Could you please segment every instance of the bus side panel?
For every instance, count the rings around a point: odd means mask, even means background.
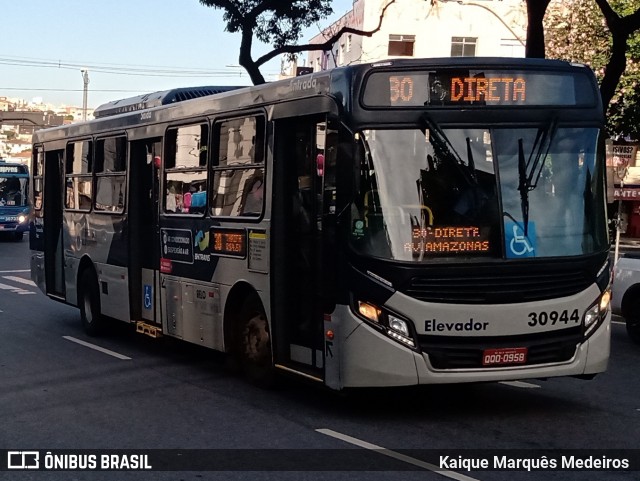
[[[162,331],[171,336],[196,344],[222,351],[224,346],[220,304],[221,296],[220,287],[209,283],[194,282],[188,279],[167,276],[163,276],[162,300],[165,314]]]
[[[95,271],[99,287],[102,313],[109,316],[126,322],[130,321],[128,283],[126,235],[124,228],[126,218],[124,214],[120,215],[94,214],[70,211],[64,213],[64,243],[66,300],[71,304],[77,305],[78,293],[78,280],[81,275],[81,269],[92,267]]]
[[[104,315],[127,322],[130,321],[129,310],[129,302],[128,269],[124,266],[116,266],[108,264],[96,264],[100,292],[101,306],[101,310]]]

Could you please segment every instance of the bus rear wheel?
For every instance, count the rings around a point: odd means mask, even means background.
[[[79,298],[79,305],[82,324],[85,331],[88,335],[93,336],[101,334],[104,328],[104,320],[101,314],[99,288],[97,278],[95,274],[91,269],[87,268],[82,273],[79,280],[78,290]]]
[[[253,383],[265,387],[270,387],[274,381],[274,372],[272,363],[271,340],[269,325],[263,308],[257,296],[252,296],[246,300],[240,312],[236,340],[236,351],[239,363],[245,376]]]

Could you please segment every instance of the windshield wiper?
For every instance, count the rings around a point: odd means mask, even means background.
[[[440,127],[428,114],[424,113],[421,118],[425,123],[430,133],[429,139],[433,145],[436,155],[443,160],[452,161],[458,171],[462,176],[468,185],[473,185],[478,183],[475,177],[475,169],[470,144],[470,140],[467,138],[468,163],[466,165],[455,149],[446,135]]]
[[[535,141],[528,159],[525,160],[524,148],[522,138],[518,139],[518,172],[519,176],[518,191],[520,192],[522,217],[524,225],[524,236],[528,235],[529,204],[528,193],[536,188],[547,158],[557,127],[557,116],[554,116],[547,127],[538,129]]]

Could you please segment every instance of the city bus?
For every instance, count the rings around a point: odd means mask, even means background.
[[[28,192],[29,174],[27,166],[17,163],[13,163],[0,160],[0,236],[8,236],[17,241],[22,241],[25,232],[29,230],[29,222],[30,208]]]
[[[450,58],[392,60],[333,69],[257,86],[233,89],[182,89],[108,103],[95,109],[95,120],[37,131],[33,138],[33,189],[35,205],[31,243],[31,277],[50,298],[78,307],[86,334],[96,335],[110,322],[129,322],[138,332],[154,337],[166,336],[227,353],[251,380],[267,383],[285,372],[334,389],[511,380],[568,376],[588,379],[606,370],[610,349],[610,271],[605,196],[603,109],[594,75],[587,66],[542,59]]]

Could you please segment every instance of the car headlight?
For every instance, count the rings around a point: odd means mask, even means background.
[[[599,297],[594,304],[591,305],[586,311],[583,317],[584,333],[585,339],[591,335],[604,320],[610,308],[611,292],[608,287]]]
[[[410,326],[410,322],[387,310],[379,307],[371,303],[363,301],[356,301],[357,313],[364,319],[374,326],[379,330],[384,333],[390,338],[412,349],[416,349],[416,344]]]

